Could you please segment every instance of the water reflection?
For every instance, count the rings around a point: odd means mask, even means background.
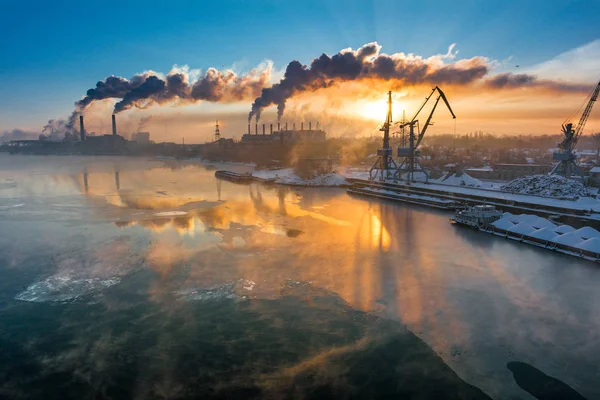
[[[504,366],[514,359],[527,359],[552,376],[568,382],[576,375],[580,392],[593,399],[600,396],[595,386],[600,338],[600,314],[598,310],[600,273],[589,264],[449,225],[446,214],[422,208],[350,197],[343,190],[311,189],[302,190],[258,185],[239,185],[214,179],[214,173],[198,166],[120,160],[117,166],[112,160],[84,165],[76,161],[72,169],[61,166],[34,173],[8,169],[0,171],[0,178],[17,182],[0,191],[2,205],[24,204],[19,209],[0,209],[6,231],[0,238],[1,249],[10,249],[13,242],[44,244],[45,270],[14,290],[13,297],[37,281],[56,286],[63,277],[79,284],[63,294],[91,289],[94,295],[90,302],[110,301],[113,308],[130,307],[118,299],[145,295],[158,315],[186,308],[182,303],[221,296],[270,302],[281,298],[282,282],[306,282],[336,294],[353,309],[402,322],[432,347],[461,377],[482,387],[497,399],[521,395]],[[86,279],[114,279],[120,280],[107,289],[84,283]],[[194,311],[185,311],[179,324],[200,324]],[[293,308],[272,321],[273,327],[294,316]],[[313,355],[330,367],[329,360],[337,354]],[[176,339],[156,328],[165,338],[165,349]],[[230,314],[217,324],[221,332],[231,320]],[[10,259],[10,265],[23,264],[23,254]],[[160,383],[167,393],[177,380]],[[264,374],[287,379],[295,374]],[[314,372],[307,363],[297,370]],[[108,300],[105,295],[113,291],[119,295]],[[318,299],[310,298],[311,306],[319,307]],[[324,331],[339,332],[334,324]],[[36,214],[30,223],[22,216]],[[120,237],[118,246],[109,243]],[[80,248],[100,250],[78,252]]]

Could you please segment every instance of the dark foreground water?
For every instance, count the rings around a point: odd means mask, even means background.
[[[412,206],[350,197],[342,189],[294,189],[219,182],[205,166],[178,162],[120,158],[0,156],[0,398],[15,399],[357,398],[430,399],[600,399],[600,266],[452,226],[446,214]]]

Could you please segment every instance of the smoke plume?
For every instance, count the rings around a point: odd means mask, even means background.
[[[130,80],[121,77],[111,76],[97,83],[95,88],[89,89],[84,97],[76,103],[76,112],[81,112],[93,102],[110,98],[121,99],[115,106],[114,113],[118,113],[133,107],[142,109],[154,104],[177,102],[186,104],[200,101],[221,102],[233,102],[251,99],[259,95],[261,89],[269,83],[272,68],[271,64],[264,64],[243,75],[239,75],[230,70],[220,71],[214,68],[209,68],[203,76],[193,82],[187,69],[175,68],[164,77],[157,73],[150,71],[133,76]]]
[[[585,90],[582,85],[576,85],[538,80],[535,76],[522,74],[517,75],[508,73],[486,78],[491,69],[491,62],[485,57],[476,57],[446,63],[455,58],[457,53],[453,51],[454,45],[450,46],[447,54],[424,58],[409,54],[400,53],[389,55],[380,52],[381,48],[375,41],[361,47],[357,50],[345,49],[332,56],[325,54],[312,60],[309,66],[303,65],[297,61],[293,61],[288,64],[283,78],[271,87],[262,89],[261,95],[255,99],[248,117],[249,122],[254,116],[259,121],[262,110],[271,105],[277,105],[278,119],[284,114],[287,100],[299,93],[325,88],[347,81],[374,79],[387,81],[392,80],[399,84],[408,85],[426,84],[439,85],[468,85],[482,82],[489,87],[498,88],[510,88],[524,86],[539,86],[562,91],[578,91]]]

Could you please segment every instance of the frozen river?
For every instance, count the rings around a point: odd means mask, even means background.
[[[369,392],[379,398],[419,393],[429,398],[543,399],[544,386],[566,398],[600,399],[600,269],[599,265],[451,225],[447,214],[425,208],[350,196],[342,189],[296,189],[237,184],[215,180],[214,171],[199,163],[121,158],[0,156],[0,343],[6,356],[0,362],[0,397],[21,398],[192,398],[281,398],[294,393],[299,398],[360,397]]]

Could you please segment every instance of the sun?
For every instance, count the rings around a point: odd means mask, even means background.
[[[387,114],[387,100],[377,100],[375,101],[358,101],[353,108],[354,113],[367,120],[384,122],[386,118]],[[396,115],[398,110],[403,110],[403,104],[394,99],[393,104],[393,114]]]

